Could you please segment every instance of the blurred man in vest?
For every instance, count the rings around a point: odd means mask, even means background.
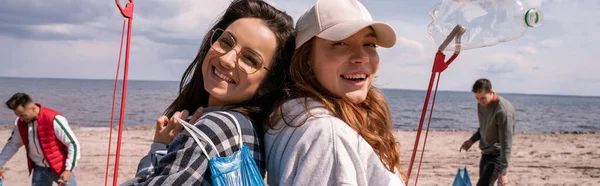
[[[51,186],[53,182],[67,186],[76,185],[75,176],[72,172],[81,156],[79,143],[69,126],[67,120],[58,112],[34,102],[26,93],[17,93],[6,102],[6,106],[13,111],[18,118],[15,121],[15,127],[10,138],[0,154],[0,166],[4,166],[7,161],[13,157],[20,147],[24,145],[27,154],[29,173],[33,172],[32,185]]]

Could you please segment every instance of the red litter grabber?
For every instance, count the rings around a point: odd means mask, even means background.
[[[417,151],[421,133],[429,102],[430,95],[432,90],[434,80],[437,78],[436,87],[434,93],[431,110],[430,111],[429,118],[422,150],[416,179],[415,180],[415,186],[417,183],[419,174],[426,143],[431,120],[436,96],[440,78],[441,74],[456,58],[459,54],[461,49],[461,38],[466,30],[463,26],[457,25],[447,37],[438,49],[433,63],[432,72],[424,103],[419,125],[417,131],[417,133],[410,163],[407,176],[409,178],[405,181],[407,186],[410,178],[415,157]],[[453,39],[455,39],[455,50],[453,55],[446,62],[443,52]]]

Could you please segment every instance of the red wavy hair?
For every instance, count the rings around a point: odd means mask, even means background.
[[[321,103],[337,117],[341,119],[345,122],[368,142],[388,170],[394,173],[397,171],[406,179],[400,165],[400,146],[396,141],[392,133],[393,127],[390,110],[384,96],[380,90],[371,85],[366,97],[365,101],[359,104],[355,104],[338,97],[324,88],[317,80],[312,67],[309,62],[311,54],[313,39],[312,39],[295,50],[291,63],[290,70],[290,75],[293,82],[291,86],[291,98],[299,98],[303,97],[312,99]],[[274,128],[276,123],[269,121],[268,128]],[[273,117],[281,117],[279,114],[274,114]],[[277,121],[278,118],[274,118],[270,121]],[[308,110],[308,104],[306,109]]]

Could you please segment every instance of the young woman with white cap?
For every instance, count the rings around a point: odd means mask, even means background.
[[[265,135],[265,148],[268,184],[272,186],[277,185],[404,185],[400,165],[400,148],[392,133],[392,125],[390,110],[382,93],[372,85],[379,66],[379,58],[376,47],[392,47],[396,41],[395,33],[391,26],[382,22],[373,21],[371,15],[361,3],[355,0],[319,0],[300,17],[296,25],[297,34],[296,47],[290,68],[291,80],[290,94],[287,100],[276,107],[268,123],[268,129]]]

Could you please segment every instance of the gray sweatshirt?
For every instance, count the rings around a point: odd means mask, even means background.
[[[268,174],[267,181],[270,186],[289,185],[345,185],[352,186],[356,185],[365,186],[369,185],[382,186],[388,185],[399,186],[405,185],[400,177],[387,170],[371,146],[355,131],[343,121],[336,117],[319,102],[311,101],[305,104],[303,97],[286,102],[283,106],[282,111],[286,119],[278,121],[276,130],[268,130],[264,137],[267,170]],[[309,107],[308,113],[305,106]]]
[[[474,142],[480,140],[479,146],[483,154],[500,155],[500,160],[502,164],[501,174],[505,174],[510,161],[512,145],[512,140],[514,132],[515,122],[515,112],[511,103],[507,100],[500,96],[498,96],[498,100],[490,105],[486,106],[482,106],[478,104],[477,111],[478,109],[479,128],[477,132],[469,139]]]

